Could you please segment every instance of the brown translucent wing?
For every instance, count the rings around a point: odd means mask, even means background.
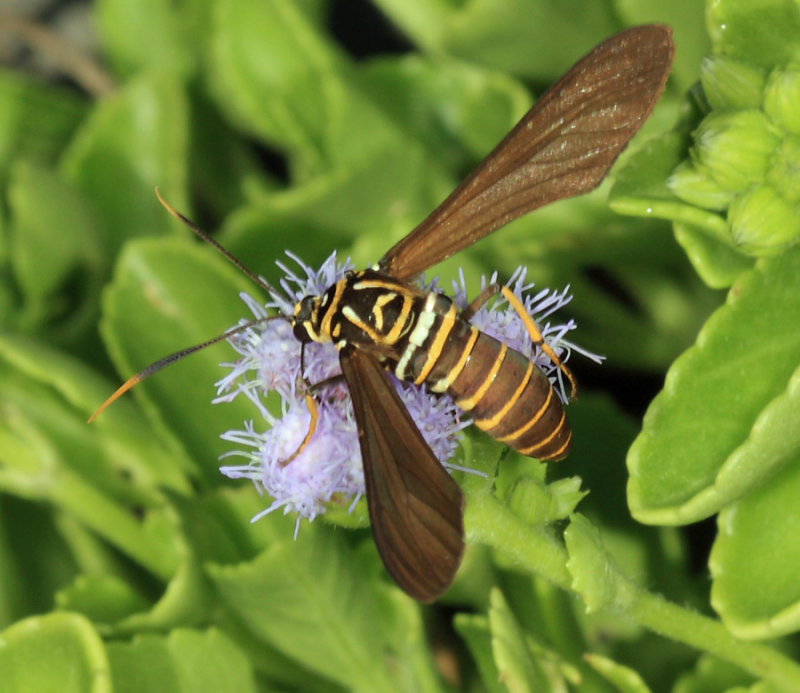
[[[406,593],[422,602],[431,602],[449,587],[460,563],[463,550],[463,498],[460,488],[440,463],[424,440],[390,381],[388,374],[374,358],[352,347],[347,347],[339,354],[342,370],[349,387],[354,407],[362,456],[367,500],[373,535],[380,556],[389,574]]]
[[[400,279],[408,279],[526,213],[556,200],[588,192],[599,184],[617,157],[651,112],[667,79],[674,51],[671,28],[661,25],[644,25],[623,31],[600,44],[577,63],[537,101],[533,107],[489,155],[453,192],[442,204],[408,235],[389,250],[380,263],[382,271]]]

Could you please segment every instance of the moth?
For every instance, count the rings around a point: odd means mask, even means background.
[[[423,290],[413,281],[424,271],[526,213],[557,200],[586,193],[596,187],[653,109],[670,72],[674,49],[669,26],[645,25],[628,29],[604,41],[569,69],[536,103],[499,144],[431,214],[369,269],[349,272],[320,295],[304,297],[295,308],[289,320],[300,343],[333,342],[338,349],[341,370],[352,399],[358,431],[370,521],[376,546],[388,573],[407,594],[423,602],[431,602],[450,586],[461,560],[464,544],[462,491],[427,445],[390,381],[389,373],[438,393],[448,393],[477,426],[520,453],[545,460],[563,459],[570,447],[571,433],[563,405],[547,377],[525,356],[477,329],[469,319],[498,290],[516,308],[533,341],[566,376],[574,394],[577,386],[571,373],[544,340],[534,322],[508,288],[490,285],[466,309],[459,311],[447,295]],[[135,384],[174,361],[233,334],[235,330],[163,358],[132,377],[109,398],[91,418]],[[265,288],[269,285],[162,200],[167,209]],[[301,449],[314,433],[315,400],[324,384],[309,384],[307,398],[313,421]]]

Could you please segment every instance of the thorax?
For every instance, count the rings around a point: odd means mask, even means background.
[[[382,358],[395,359],[408,337],[425,313],[443,314],[451,309],[452,301],[443,294],[427,292],[411,284],[394,279],[373,269],[368,269],[356,272],[349,272],[319,297],[305,300],[310,303],[302,310],[299,303],[295,313],[296,335],[299,328],[309,336],[305,339],[299,334],[301,341],[331,341],[339,348],[352,344],[373,352]]]

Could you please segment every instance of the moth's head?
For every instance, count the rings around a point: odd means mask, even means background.
[[[318,328],[321,302],[323,297],[310,295],[301,299],[296,305],[293,313],[292,322],[294,335],[300,342],[305,343],[312,341],[321,341]]]

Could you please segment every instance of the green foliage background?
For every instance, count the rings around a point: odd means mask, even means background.
[[[660,2],[549,0],[374,0],[374,5],[411,45],[407,52],[356,59],[333,37],[328,0],[97,0],[91,9],[102,50],[98,80],[67,89],[18,71],[0,70],[0,685],[5,691],[626,691],[800,690],[800,502],[800,252],[794,244],[800,207],[800,4],[794,0],[725,0]],[[255,289],[165,213],[152,194],[155,184],[175,207],[216,230],[223,245],[271,280],[286,248],[317,264],[336,248],[366,266],[424,217],[526,111],[534,96],[595,44],[623,27],[654,20],[675,27],[676,64],[664,99],[604,186],[589,196],[559,203],[526,217],[436,268],[446,284],[462,266],[472,287],[482,273],[525,265],[538,286],[572,284],[580,343],[608,357],[604,387],[586,388],[570,411],[576,447],[568,460],[549,469],[475,433],[463,442],[463,463],[488,472],[488,479],[463,476],[469,551],[452,590],[433,608],[416,605],[386,579],[366,529],[349,530],[321,521],[303,525],[295,542],[293,518],[273,514],[249,524],[265,502],[251,487],[219,476],[217,457],[229,448],[218,436],[253,416],[243,402],[211,406],[220,362],[232,358],[225,344],[198,353],[141,385],[88,426],[85,419],[126,376],[167,353],[222,332],[246,313],[237,293]],[[692,566],[683,525],[714,517],[718,528],[706,566]],[[630,413],[637,377],[666,378],[642,421]],[[285,157],[288,180],[270,174],[257,153],[267,147]],[[366,16],[355,6],[342,15],[357,35]],[[733,121],[766,123],[761,130],[716,127]],[[759,153],[747,145],[763,134],[771,145]]]

